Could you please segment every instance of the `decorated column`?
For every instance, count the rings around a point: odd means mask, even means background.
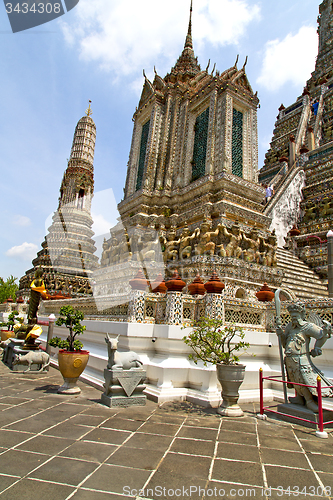
[[[207,293],[204,298],[205,302],[205,317],[213,319],[218,319],[224,322],[224,304],[223,299],[222,292],[225,287],[224,283],[220,280],[216,272],[214,271],[209,281],[204,284]]]
[[[130,293],[130,298],[128,312],[128,322],[134,322],[141,323],[144,321],[145,301],[146,290],[148,285],[148,282],[145,277],[141,269],[140,269],[134,279],[129,282],[132,289]]]
[[[166,281],[166,286],[168,290],[167,294],[167,298],[165,319],[166,324],[173,325],[182,325],[183,321],[183,304],[182,291],[185,286],[185,282],[181,280],[181,279],[176,269],[170,281]]]

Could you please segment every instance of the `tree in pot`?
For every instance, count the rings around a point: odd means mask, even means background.
[[[232,325],[222,327],[221,320],[206,318],[200,318],[194,325],[192,332],[182,340],[195,351],[189,355],[189,359],[193,360],[196,365],[200,359],[206,367],[208,363],[216,365],[217,373],[217,377],[222,387],[222,404],[217,410],[218,413],[225,416],[241,416],[244,414],[238,404],[239,394],[239,388],[244,379],[245,373],[245,365],[239,364],[239,357],[236,353],[242,350],[245,352],[251,345],[244,341],[245,334],[242,328]]]
[[[7,330],[2,330],[1,333],[1,341],[3,341],[7,340],[7,339],[15,336],[14,327],[17,324],[16,321],[23,322],[23,318],[18,318],[19,314],[19,312],[15,310],[8,315],[8,317],[7,322],[2,322],[0,325],[2,327],[7,327]]]
[[[78,335],[82,334],[86,327],[80,324],[84,317],[83,313],[69,305],[60,308],[60,315],[56,322],[57,326],[65,325],[69,331],[69,335],[65,340],[58,337],[54,337],[49,341],[49,345],[53,347],[59,347],[58,359],[59,369],[64,379],[64,384],[58,389],[58,393],[76,394],[82,391],[77,385],[77,381],[87,364],[90,352],[82,350],[83,345],[81,341],[76,338]]]

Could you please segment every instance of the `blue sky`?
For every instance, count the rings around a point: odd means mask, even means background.
[[[0,4],[1,84],[1,122],[0,145],[1,150],[0,275],[5,278],[11,274],[20,278],[29,267],[44,238],[47,218],[57,207],[60,186],[70,152],[75,127],[91,100],[97,135],[95,155],[95,197],[96,233],[103,234],[115,221],[115,204],[122,199],[132,132],[132,117],[139,100],[143,83],[142,68],[152,79],[154,64],[160,76],[165,76],[181,53],[187,30],[190,0],[81,0],[78,6],[62,17],[40,27],[13,34],[4,7]],[[317,45],[316,31],[319,0],[281,0],[274,2],[266,0],[193,0],[193,36],[194,50],[203,69],[209,60],[221,71],[233,65],[238,53],[240,67],[248,54],[247,74],[253,89],[258,92],[262,108],[258,111],[259,131],[259,169],[262,165],[270,141],[278,108],[282,102],[287,106],[296,100],[314,67]]]

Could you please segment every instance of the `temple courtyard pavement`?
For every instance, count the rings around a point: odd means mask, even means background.
[[[328,429],[328,439],[316,438],[314,430],[270,418],[266,421],[256,420],[257,404],[243,404],[244,418],[220,418],[213,409],[204,408],[185,402],[178,402],[158,404],[148,400],[145,407],[111,409],[100,404],[101,391],[79,381],[81,395],[57,395],[57,387],[63,383],[60,373],[52,367],[48,373],[26,374],[11,372],[4,364],[0,365],[0,500],[70,500],[117,500],[131,498],[157,499],[240,498],[282,499],[299,498],[307,499],[332,498],[333,484],[333,431]]]

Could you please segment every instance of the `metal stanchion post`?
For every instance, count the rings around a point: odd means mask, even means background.
[[[47,338],[46,351],[49,355],[51,350],[49,344],[50,339],[53,337],[53,333],[54,325],[56,318],[54,314],[51,314],[48,319],[49,321],[48,331]]]
[[[333,297],[333,232],[331,229],[327,234],[327,252],[328,258],[327,256],[328,264],[328,285],[329,297]]]
[[[319,375],[317,378],[317,387],[318,407],[318,426],[319,430],[316,431],[316,436],[319,437],[324,438],[328,438],[328,435],[326,431],[324,431],[323,416],[322,400],[321,383],[321,378]]]

